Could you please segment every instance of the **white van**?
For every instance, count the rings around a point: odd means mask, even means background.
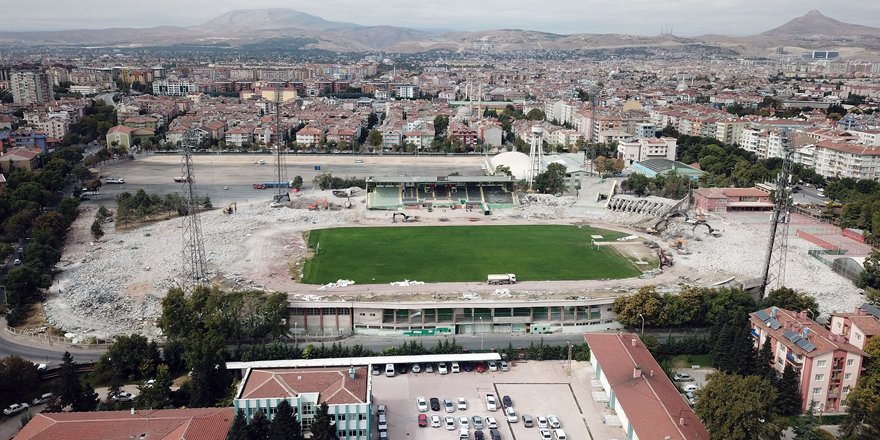
[[[460,373],[460,366],[458,362],[452,362],[451,365],[451,372],[454,373]]]
[[[556,440],[566,440],[566,435],[563,429],[553,429]]]
[[[385,368],[385,375],[388,377],[394,377],[395,375],[395,368],[394,364],[388,363]]]

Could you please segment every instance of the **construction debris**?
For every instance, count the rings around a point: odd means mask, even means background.
[[[323,291],[330,289],[346,287],[350,285],[354,285],[356,281],[340,279],[335,282],[328,283],[319,287],[318,290]]]

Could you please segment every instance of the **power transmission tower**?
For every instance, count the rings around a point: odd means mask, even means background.
[[[783,287],[785,280],[785,266],[787,258],[787,248],[792,202],[792,187],[791,183],[792,161],[793,152],[789,145],[789,137],[787,132],[782,132],[783,161],[782,168],[777,177],[776,183],[774,208],[772,213],[770,234],[763,272],[760,294],[760,298],[765,297],[771,287]]]
[[[589,96],[591,111],[591,126],[589,127],[590,131],[590,142],[588,148],[588,155],[590,162],[589,174],[590,172],[591,176],[594,172],[596,156],[596,130],[593,128],[598,124],[596,112],[598,97],[598,88],[594,86],[590,88]]]
[[[183,189],[185,200],[187,204],[184,219],[183,237],[184,283],[184,290],[190,292],[203,283],[207,279],[206,258],[199,217],[199,200],[197,195],[194,170],[191,154],[192,148],[198,144],[199,137],[196,130],[191,129],[186,132],[182,144],[181,174],[184,178]]]
[[[275,108],[276,112],[275,117],[275,166],[277,187],[276,188],[276,193],[273,200],[273,206],[279,206],[283,201],[290,202],[289,189],[285,182],[287,182],[286,165],[286,156],[282,151],[285,147],[285,136],[281,129],[280,118],[280,111],[282,99],[282,92],[280,83],[276,85],[275,102]]]

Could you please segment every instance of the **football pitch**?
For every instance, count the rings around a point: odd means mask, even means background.
[[[607,241],[626,236],[622,233],[583,226],[538,225],[534,226],[436,226],[332,228],[311,231],[308,240],[311,255],[303,270],[303,282],[307,284],[322,284],[342,279],[350,279],[362,284],[385,283],[407,279],[428,282],[486,281],[487,275],[495,273],[515,273],[519,281],[617,279],[637,276],[642,272],[611,246],[591,247],[591,235],[600,235]]]

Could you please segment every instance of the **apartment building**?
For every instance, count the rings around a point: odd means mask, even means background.
[[[761,159],[777,157],[784,157],[784,149],[787,142],[787,134],[781,130],[764,130],[756,128],[744,128],[741,133],[739,145],[747,151],[753,152]]]
[[[806,411],[811,402],[815,402],[819,411],[835,413],[844,411],[847,394],[857,383],[866,353],[858,347],[850,343],[846,336],[833,333],[811,319],[807,311],[797,312],[771,307],[750,313],[751,332],[758,349],[769,342],[774,357],[773,366],[780,375],[788,364],[798,373],[802,403],[802,411]]]
[[[48,74],[44,72],[34,71],[18,71],[11,74],[10,86],[14,102],[18,104],[29,104],[50,102],[53,98],[52,90]]]
[[[157,80],[153,82],[153,94],[159,96],[186,96],[192,93],[198,93],[199,89],[197,85],[188,81],[182,80],[169,80],[163,79],[161,80]]]
[[[880,148],[873,148],[855,144],[823,141],[815,144],[808,149],[802,148],[802,152],[794,157],[804,165],[808,165],[811,161],[814,169],[817,173],[825,177],[834,177],[876,180],[880,177]],[[811,157],[804,161],[805,156],[811,153]]]
[[[661,159],[675,160],[677,151],[677,139],[669,137],[663,137],[661,138],[642,138],[630,141],[623,141],[618,143],[618,158],[623,159],[626,165],[631,165],[636,162],[641,162],[650,159]]]
[[[307,126],[300,130],[296,134],[296,143],[300,145],[309,146],[321,145],[324,141],[324,129],[314,126]]]
[[[852,313],[833,313],[831,316],[830,329],[831,333],[842,336],[853,345],[863,350],[869,339],[880,334],[880,308],[870,303],[864,303]]]
[[[880,130],[870,129],[865,128],[861,129],[855,129],[847,130],[847,132],[857,137],[857,143],[871,147],[880,147]]]

